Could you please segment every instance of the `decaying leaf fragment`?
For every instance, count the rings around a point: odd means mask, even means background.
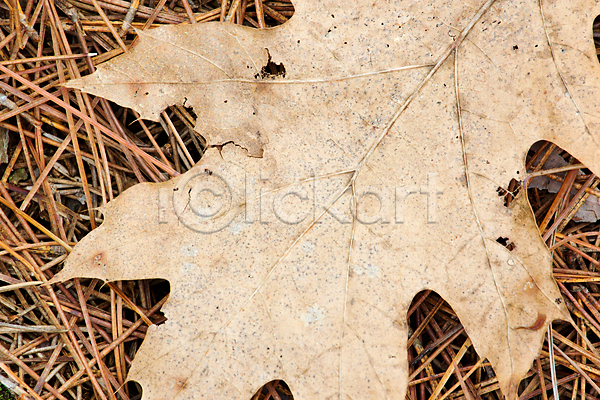
[[[600,74],[592,38],[592,22],[600,8],[593,0],[451,1],[388,1],[296,0],[294,17],[283,26],[262,31],[221,23],[160,28],[142,32],[137,47],[69,85],[137,110],[145,119],[158,120],[164,107],[174,104],[190,105],[198,116],[196,127],[211,147],[192,170],[164,184],[140,184],[126,191],[105,209],[105,222],[75,247],[58,279],[93,277],[106,280],[168,278],[172,291],[164,310],[168,322],[150,329],[129,374],[142,385],[145,399],[247,399],[268,380],[285,379],[297,399],[404,399],[407,375],[405,315],[414,295],[425,288],[435,290],[453,306],[480,355],[492,362],[504,394],[516,399],[516,386],[540,350],[545,327],[554,319],[569,318],[552,277],[550,256],[537,231],[528,202],[522,192],[506,207],[503,196],[510,181],[525,177],[524,154],[534,142],[544,139],[556,143],[598,174],[600,170],[599,90]],[[285,68],[285,75],[265,76],[259,72],[269,59]],[[496,240],[507,237],[515,246],[509,250]]]

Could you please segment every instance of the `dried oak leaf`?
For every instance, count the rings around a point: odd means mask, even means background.
[[[285,379],[297,399],[404,399],[407,384],[406,311],[414,295],[425,288],[435,290],[449,302],[459,316],[479,355],[491,360],[504,395],[514,400],[518,384],[539,352],[546,326],[554,319],[570,319],[551,275],[551,258],[538,233],[528,201],[522,191],[506,208],[503,196],[510,181],[525,176],[524,155],[536,140],[551,140],[600,174],[599,69],[592,37],[592,21],[600,11],[599,3],[591,0],[453,1],[389,1],[295,0],[296,13],[287,24],[261,31],[220,23],[165,27],[139,32],[140,42],[129,52],[99,67],[95,74],[70,83],[70,87],[108,98],[156,122],[167,105],[190,105],[198,116],[195,129],[206,137],[210,148],[192,170],[164,184],[142,184],[132,187],[105,208],[105,222],[77,245],[57,279],[92,277],[108,280],[165,278],[173,289],[164,310],[169,321],[149,330],[128,375],[143,386],[144,399],[247,399],[268,380]],[[496,241],[500,236],[515,244],[511,251]],[[273,75],[264,73],[268,61],[278,65]]]

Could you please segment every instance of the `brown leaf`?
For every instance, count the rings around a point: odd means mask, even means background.
[[[523,190],[505,204],[510,182],[525,178],[525,153],[536,140],[550,140],[600,174],[600,138],[598,120],[599,68],[592,39],[592,23],[600,5],[592,0],[524,1],[384,1],[296,0],[294,17],[281,27],[261,31],[219,23],[164,27],[139,33],[140,42],[133,50],[101,66],[95,74],[69,83],[71,87],[105,97],[139,112],[143,118],[158,120],[165,107],[174,104],[192,106],[198,117],[195,129],[207,138],[209,149],[194,169],[164,184],[140,184],[128,190],[107,207],[105,222],[75,247],[57,281],[80,276],[110,279],[168,278],[173,292],[164,308],[167,323],[150,329],[128,376],[143,385],[145,399],[247,399],[266,382],[283,378],[297,399],[403,399],[407,388],[406,312],[414,295],[425,288],[439,292],[455,309],[480,356],[490,359],[507,398],[515,399],[517,386],[539,352],[546,326],[554,319],[570,319],[551,275],[551,257],[540,237]],[[514,244],[509,251],[498,239]]]

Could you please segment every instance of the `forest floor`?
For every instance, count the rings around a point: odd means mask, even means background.
[[[56,237],[73,246],[103,221],[97,208],[138,182],[160,182],[172,178],[145,161],[143,153],[164,161],[180,174],[191,168],[186,152],[197,162],[204,152],[204,139],[192,129],[196,118],[190,110],[176,105],[166,110],[180,141],[166,124],[138,120],[132,111],[92,96],[93,107],[80,110],[134,145],[134,152],[109,137],[94,138],[46,93],[50,93],[76,106],[78,101],[73,92],[61,89],[61,85],[75,76],[88,74],[95,66],[128,50],[136,36],[132,28],[141,29],[166,24],[217,21],[232,15],[232,21],[259,29],[285,23],[295,11],[289,0],[272,1],[254,0],[233,1],[236,10],[230,14],[227,1],[179,0],[125,0],[5,0],[0,5],[0,64],[32,82],[28,88],[6,73],[0,74],[0,239],[0,364],[2,377],[16,397],[42,399],[140,399],[140,386],[126,380],[127,372],[148,329],[139,312],[156,324],[166,321],[160,310],[169,293],[169,283],[162,280],[123,281],[105,285],[94,279],[77,279],[50,287],[38,287],[35,282],[48,280],[61,269],[67,254]],[[584,167],[568,173],[539,173],[544,178],[526,189],[542,234],[550,234],[548,245],[553,249],[555,278],[577,326],[597,348],[600,344],[600,223],[580,217],[586,211],[591,214],[599,202],[598,177],[592,180],[580,201],[570,201],[592,173]],[[433,291],[418,293],[408,314],[411,339],[408,350],[411,378],[407,397],[411,400],[426,400],[439,384],[443,388],[438,398],[459,399],[501,399],[498,382],[488,361],[480,359],[471,346],[460,362],[457,373],[450,362],[469,338],[451,307]],[[600,361],[586,348],[586,344],[569,322],[552,323],[552,340],[569,358],[549,354],[547,338],[541,355],[520,385],[520,400],[553,398],[552,376],[561,399],[600,399],[591,381],[600,385]],[[546,141],[531,148],[527,162],[529,171],[538,171],[579,163],[572,156]],[[255,400],[285,400],[293,397],[284,381],[272,381],[255,394]],[[107,170],[111,178],[109,191],[98,171]],[[72,328],[68,334],[63,327],[65,318]],[[517,182],[509,191],[517,191],[521,186]],[[11,397],[2,389],[0,399]]]

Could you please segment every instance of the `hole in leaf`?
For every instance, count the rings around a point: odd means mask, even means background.
[[[261,78],[262,79],[281,77],[286,77],[286,72],[285,67],[283,63],[276,63],[272,61],[272,59],[269,49],[264,49],[267,51],[268,59],[266,65],[262,67],[260,73],[255,75],[255,79]]]
[[[278,398],[282,400],[293,400],[293,395],[287,384],[282,380],[273,380],[266,384],[261,388],[252,396],[251,400],[274,400]]]
[[[496,240],[496,241],[504,246],[510,251],[511,251],[515,248],[515,244],[512,242],[509,241],[511,240],[507,237],[498,237]]]
[[[509,207],[513,199],[517,196],[520,191],[521,187],[521,182],[513,178],[509,183],[507,188],[498,187],[497,190],[498,196],[504,196],[504,206]]]
[[[496,241],[504,246],[507,246],[509,241],[509,238],[507,237],[498,237],[496,240]]]
[[[130,400],[141,400],[142,398],[143,390],[141,386],[138,382],[134,381],[128,381],[126,384],[127,390]]]

